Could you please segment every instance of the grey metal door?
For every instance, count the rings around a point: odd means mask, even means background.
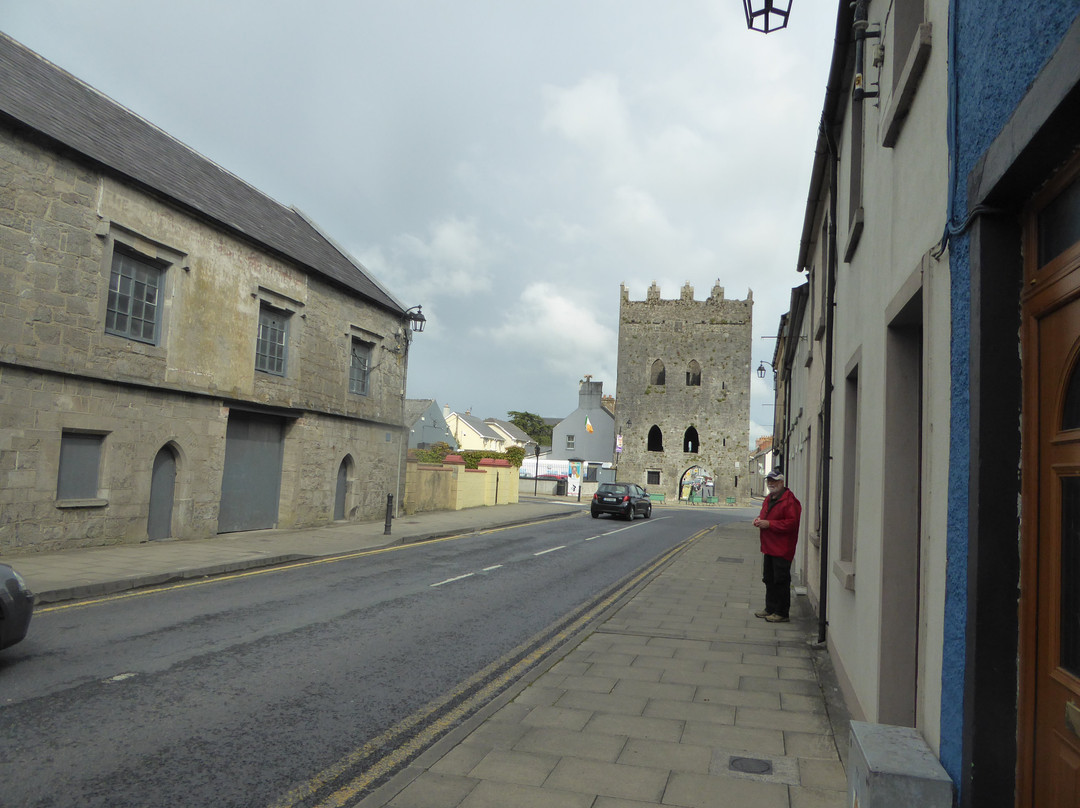
[[[160,449],[153,462],[149,507],[148,525],[147,530],[149,540],[159,540],[172,536],[171,524],[173,508],[176,471],[176,459],[172,450],[166,445]]]
[[[233,411],[229,416],[219,515],[218,533],[274,528],[277,521],[283,451],[283,422],[280,418]]]
[[[344,458],[341,463],[338,470],[335,494],[334,519],[336,521],[345,520],[348,467],[348,458]]]

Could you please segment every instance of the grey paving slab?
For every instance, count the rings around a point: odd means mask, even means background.
[[[828,735],[800,733],[794,732],[785,732],[786,753],[790,756],[806,759],[839,760],[839,754],[834,736]]]
[[[430,767],[430,771],[439,774],[459,776],[467,776],[488,753],[487,749],[479,746],[462,744],[457,746]]]
[[[588,731],[648,740],[679,741],[683,734],[684,722],[678,720],[609,714],[597,714],[590,719],[586,726]]]
[[[657,806],[662,803],[657,802],[644,802],[637,800],[629,800],[604,796],[598,796],[593,804],[593,808],[650,808],[650,806]]]
[[[626,746],[628,737],[611,734],[574,731],[555,728],[539,727],[528,730],[514,746],[514,750],[580,758],[612,763],[616,761]]]
[[[679,701],[659,699],[651,699],[647,705],[643,714],[647,717],[665,718],[686,721],[700,721],[730,725],[735,725],[735,708],[729,705],[704,703],[684,700]]]
[[[831,730],[827,717],[820,714],[787,710],[769,710],[743,707],[739,707],[736,712],[735,726],[811,733],[828,734]]]
[[[740,727],[697,721],[687,721],[680,742],[713,747],[720,747],[748,753],[758,753],[768,756],[781,756],[785,754],[784,734],[776,730]]]
[[[630,696],[614,694],[606,694],[581,691],[567,691],[556,703],[556,708],[566,708],[580,710],[590,710],[596,713],[607,713],[631,716],[641,716],[647,703],[647,698],[639,696]]]
[[[800,773],[800,786],[842,791],[846,790],[847,783],[845,770],[838,760],[826,760],[800,759],[799,763]]]
[[[663,796],[668,777],[668,771],[658,769],[569,758],[563,758],[545,783],[545,787],[556,788],[584,794],[657,801]]]
[[[620,764],[640,766],[671,771],[695,772],[702,774],[708,774],[713,756],[712,749],[706,746],[697,746],[692,744],[655,741],[643,739],[633,739],[628,742],[618,758]]]
[[[559,762],[560,758],[554,755],[543,755],[514,750],[495,749],[484,756],[467,775],[476,779],[538,786],[542,785]]]
[[[593,671],[588,671],[584,676],[564,676],[559,683],[559,687],[567,691],[584,691],[596,694],[608,694],[614,691],[619,682],[619,678],[612,676],[606,676],[592,675]]]
[[[460,802],[460,808],[538,808],[591,808],[595,795],[491,781],[483,781]],[[455,805],[451,802],[443,803],[443,808]]]
[[[664,797],[664,804],[692,808],[716,808],[720,806],[737,806],[748,808],[789,808],[788,788],[784,785],[759,783],[732,778],[703,775],[692,773],[672,772]]]
[[[411,783],[387,804],[392,808],[447,808],[458,804],[479,785],[481,781],[451,775],[426,772]]]
[[[700,703],[709,704],[729,704],[733,706],[753,706],[767,710],[777,710],[781,709],[783,694],[772,690],[741,690],[737,688],[723,687],[699,687],[692,700]]]
[[[521,722],[523,726],[530,727],[536,726],[549,727],[557,727],[567,729],[582,730],[592,717],[592,712],[588,710],[541,706],[533,709]]]
[[[849,808],[850,805],[846,791],[835,791],[822,789],[804,788],[791,789],[790,808]]]
[[[636,680],[623,680],[618,682],[613,690],[613,694],[621,696],[642,697],[649,699],[682,700],[688,702],[692,702],[697,688],[689,685],[674,684],[655,682],[647,682]]]
[[[659,682],[662,675],[663,669],[635,665],[627,666],[622,666],[603,664],[597,664],[592,667],[589,672],[599,676],[617,677],[620,681],[631,680],[647,682]]]

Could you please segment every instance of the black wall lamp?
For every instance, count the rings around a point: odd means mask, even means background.
[[[758,31],[766,34],[787,27],[788,18],[793,0],[743,0],[744,10],[748,29]]]
[[[426,322],[426,318],[422,313],[422,306],[418,305],[407,309],[404,313],[404,317],[409,323],[412,331],[416,333],[423,332]]]
[[[763,379],[765,378],[767,372],[765,366],[765,365],[769,365],[770,368],[773,368],[774,376],[776,372],[775,367],[770,363],[763,361],[761,361],[756,371],[758,378]]]

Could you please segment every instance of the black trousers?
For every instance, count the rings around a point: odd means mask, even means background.
[[[791,562],[781,557],[773,556],[765,554],[763,564],[763,582],[766,588],[765,607],[767,612],[785,617],[789,616],[790,604]]]

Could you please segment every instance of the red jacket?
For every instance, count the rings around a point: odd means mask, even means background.
[[[760,543],[762,553],[783,558],[791,562],[794,558],[801,516],[801,504],[790,490],[786,488],[775,503],[766,495],[758,518],[769,520],[769,527],[760,531]]]

